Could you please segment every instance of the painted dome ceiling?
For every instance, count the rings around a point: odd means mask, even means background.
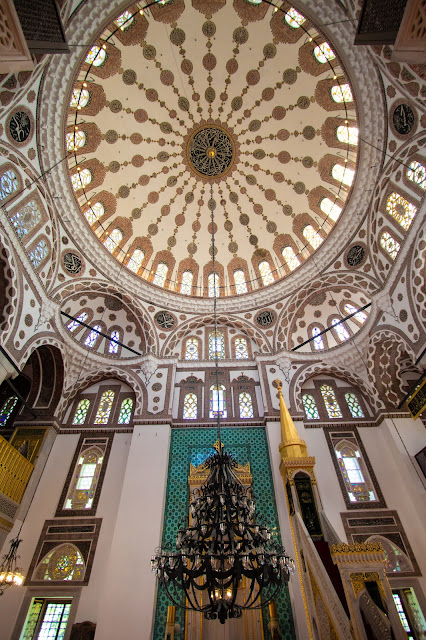
[[[71,182],[83,216],[109,252],[136,275],[170,290],[189,295],[206,296],[212,293],[208,275],[217,272],[220,295],[243,294],[281,279],[299,267],[316,250],[336,224],[350,192],[356,166],[358,133],[355,106],[349,79],[333,46],[304,15],[285,2],[279,11],[267,4],[246,0],[185,0],[168,0],[142,10],[135,4],[111,22],[83,59],[72,90],[65,137]],[[212,263],[211,221],[212,209],[215,223],[215,267]]]

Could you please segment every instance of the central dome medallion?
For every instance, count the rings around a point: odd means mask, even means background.
[[[190,166],[197,174],[207,178],[212,177],[216,178],[226,175],[231,167],[235,156],[235,147],[231,137],[224,128],[216,125],[204,125],[194,131],[190,136],[187,145],[187,159]]]

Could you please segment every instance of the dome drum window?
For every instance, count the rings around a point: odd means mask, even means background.
[[[324,422],[339,421],[348,421],[361,420],[366,418],[370,415],[361,393],[357,390],[341,384],[331,380],[323,381],[315,378],[312,385],[304,386],[302,394],[302,403],[304,408],[306,420],[320,420]]]

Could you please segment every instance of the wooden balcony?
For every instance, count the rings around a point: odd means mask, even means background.
[[[13,446],[0,435],[0,492],[16,503],[20,503],[25,490],[34,468],[34,465]]]

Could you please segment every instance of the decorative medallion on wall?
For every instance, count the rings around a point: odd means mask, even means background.
[[[346,260],[349,266],[354,267],[359,266],[363,261],[365,257],[365,248],[361,245],[353,245],[349,250],[346,256]]]
[[[80,256],[75,253],[71,252],[66,252],[63,256],[63,264],[64,268],[69,274],[73,275],[77,275],[82,269],[83,264]]]
[[[166,311],[161,311],[156,314],[155,319],[156,323],[164,330],[171,330],[175,326],[176,320],[174,316],[170,313]]]
[[[34,122],[33,117],[30,111],[21,105],[17,110],[12,113],[9,117],[6,124],[6,132],[9,139],[15,146],[24,146],[32,136]]]
[[[414,129],[416,122],[416,118],[415,113],[411,106],[405,103],[399,103],[394,109],[391,118],[391,125],[395,132],[401,136],[405,136],[409,134]]]
[[[274,324],[276,319],[275,314],[272,310],[268,309],[267,309],[262,311],[256,316],[256,321],[259,326],[263,328],[270,326]]]

